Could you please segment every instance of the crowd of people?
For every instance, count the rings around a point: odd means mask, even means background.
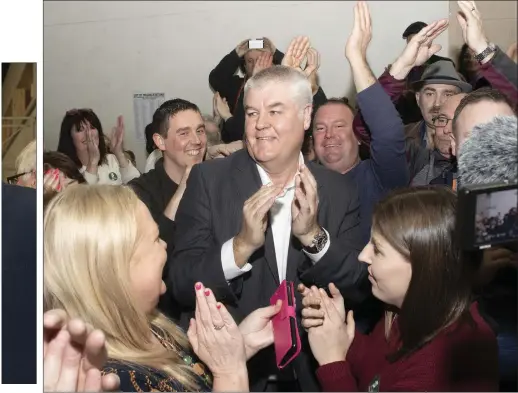
[[[518,237],[518,218],[517,207],[511,207],[508,212],[503,215],[499,212],[496,216],[486,217],[485,214],[480,214],[476,221],[477,233],[477,241],[481,243],[484,242],[489,242],[502,239],[512,239]]]
[[[248,38],[227,54],[211,72],[208,80],[214,92],[212,115],[203,115],[196,104],[180,98],[164,101],[145,130],[148,157],[143,174],[137,170],[132,152],[124,150],[124,119],[119,116],[110,136],[105,135],[99,118],[92,109],[70,109],[63,118],[57,151],[44,152],[44,390],[50,391],[513,391],[517,384],[516,251],[499,245],[467,259],[456,234],[456,189],[471,182],[518,181],[516,153],[492,154],[492,161],[506,161],[486,179],[483,171],[470,163],[472,143],[480,134],[497,141],[504,135],[517,144],[518,81],[515,48],[506,53],[485,35],[481,15],[474,1],[459,1],[458,21],[466,44],[457,61],[435,55],[442,49],[434,40],[449,28],[449,20],[413,23],[402,33],[407,46],[377,79],[366,59],[373,28],[368,5],[359,0],[354,9],[354,25],[344,48],[356,89],[356,108],[345,98],[328,98],[317,80],[321,58],[307,36],[294,37],[284,54],[266,37],[262,49],[248,49]],[[301,351],[292,362],[280,370],[276,363],[272,319],[284,309],[281,301],[270,305],[270,298],[284,280],[294,283]],[[11,183],[36,187],[35,146],[33,155],[27,153]]]

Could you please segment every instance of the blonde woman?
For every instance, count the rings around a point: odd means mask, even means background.
[[[246,360],[274,341],[270,320],[280,309],[279,305],[256,310],[237,327],[221,304],[217,304],[211,291],[198,283],[196,287],[197,299],[206,302],[197,309],[196,324],[191,324],[189,336],[196,352],[205,365],[197,360],[185,333],[156,309],[159,297],[166,290],[161,274],[166,261],[166,244],[159,238],[157,226],[146,207],[128,187],[99,185],[68,188],[53,199],[46,209],[44,220],[44,310],[63,309],[69,318],[79,318],[104,333],[109,360],[104,368],[104,372],[119,375],[122,391],[241,391],[249,389],[246,371]],[[221,316],[212,314],[215,309],[220,311],[225,323],[221,324]],[[210,325],[210,335],[206,335],[206,324]],[[208,336],[218,340],[207,343]],[[205,367],[212,371],[212,377]]]

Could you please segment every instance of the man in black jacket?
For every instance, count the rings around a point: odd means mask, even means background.
[[[263,38],[263,49],[249,49],[249,40],[242,41],[238,46],[225,56],[213,70],[209,73],[209,83],[213,90],[219,93],[222,98],[226,99],[229,109],[229,113],[222,115],[224,122],[221,135],[224,143],[228,143],[243,139],[245,119],[243,100],[243,88],[248,78],[252,77],[253,73],[260,71],[256,65],[261,55],[266,52],[271,54],[271,65],[280,65],[285,55],[277,49],[269,39]],[[326,96],[320,87],[314,93],[314,98],[313,102],[316,107],[325,102]],[[244,78],[235,74],[238,68],[243,72]]]
[[[194,284],[200,281],[213,291],[217,299],[226,304],[238,320],[258,308],[269,304],[269,299],[283,280],[324,287],[333,281],[351,303],[362,301],[366,294],[359,288],[365,277],[365,267],[360,264],[357,257],[362,247],[360,230],[358,193],[353,180],[318,165],[304,161],[300,153],[305,131],[310,126],[312,107],[312,88],[304,74],[287,66],[274,66],[261,71],[248,80],[244,90],[246,118],[246,148],[225,159],[202,163],[193,167],[176,218],[177,229],[169,281],[177,301],[185,307],[184,322],[195,307]],[[250,390],[255,391],[295,391],[301,388],[307,392],[319,389],[313,373],[315,368],[303,329],[299,328],[303,340],[302,351],[292,364],[281,371],[277,369],[273,348],[265,349],[249,361]]]
[[[36,190],[31,188],[2,184],[2,380],[2,384],[36,384],[37,346],[37,297],[36,293],[37,281],[37,232],[36,227],[37,215]]]
[[[179,204],[183,196],[191,167],[195,164],[202,162],[206,152],[206,137],[204,121],[198,107],[191,102],[181,99],[173,99],[167,101],[155,112],[151,126],[154,128],[152,135],[154,143],[163,153],[163,158],[159,159],[152,170],[131,181],[129,185],[135,192],[141,201],[146,205],[159,228],[160,237],[168,244],[168,256],[172,253],[174,246],[175,218]],[[178,317],[179,308],[171,295],[171,287],[166,292],[160,299],[159,309],[173,319]],[[169,266],[169,261],[164,268],[163,276],[167,277]]]

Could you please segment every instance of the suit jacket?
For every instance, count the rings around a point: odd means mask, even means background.
[[[37,338],[37,297],[36,292],[37,232],[36,228],[37,212],[36,190],[24,187],[2,184],[2,358],[2,384],[36,384]]]
[[[238,322],[256,309],[269,305],[269,299],[279,285],[278,272],[271,226],[267,227],[265,244],[253,254],[249,260],[253,267],[250,271],[227,283],[223,271],[221,259],[221,248],[224,243],[238,234],[241,228],[243,205],[262,185],[256,165],[245,149],[237,152],[225,159],[212,160],[195,166],[190,173],[186,190],[176,214],[175,250],[172,257],[169,281],[176,299],[190,313],[195,305],[194,285],[198,281],[212,289],[217,299],[227,305]],[[316,264],[312,263],[302,250],[300,242],[293,236],[289,247],[286,279],[297,284],[301,282],[308,286],[325,287],[333,281],[341,291],[344,297],[354,303],[364,300],[365,287],[360,285],[366,279],[366,266],[358,261],[358,255],[362,247],[360,227],[358,192],[354,180],[311,162],[305,162],[317,181],[319,198],[318,221],[329,233],[331,243],[327,252]],[[263,390],[268,376],[278,372],[275,363],[273,348],[269,348],[254,357],[249,363],[250,388],[254,391]],[[310,365],[310,347],[304,344],[303,353],[295,361],[293,367],[303,390],[318,390],[318,385],[313,377],[314,367]],[[300,299],[297,294],[298,311],[300,311]],[[304,330],[299,327],[300,334],[304,336]]]

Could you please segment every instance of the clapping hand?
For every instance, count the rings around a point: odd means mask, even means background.
[[[332,299],[328,296],[324,289],[319,289],[312,287],[310,295],[304,297],[303,303],[304,307],[302,324],[308,330],[308,338],[312,352],[320,366],[331,363],[345,360],[349,349],[354,339],[355,331],[355,324],[352,311],[347,312],[347,322],[344,321],[346,315],[342,296],[333,284],[330,284],[329,288],[332,294]],[[314,306],[318,302],[320,310],[315,310]],[[318,318],[313,318],[314,314],[318,314]],[[318,320],[318,323],[314,323],[313,319]]]
[[[68,320],[66,313],[62,310],[50,310],[44,314],[43,320],[44,330],[44,392],[87,392],[116,391],[119,387],[120,381],[117,375],[113,374],[102,375],[101,372],[107,360],[107,354],[104,334],[99,330],[95,330],[89,325],[78,319]]]
[[[246,359],[244,339],[238,327],[230,314],[223,304],[217,302],[210,288],[206,288],[200,283],[195,284],[196,300],[195,319],[191,319],[187,335],[195,353],[207,366],[211,371],[214,376],[231,376],[238,369],[246,368]]]

